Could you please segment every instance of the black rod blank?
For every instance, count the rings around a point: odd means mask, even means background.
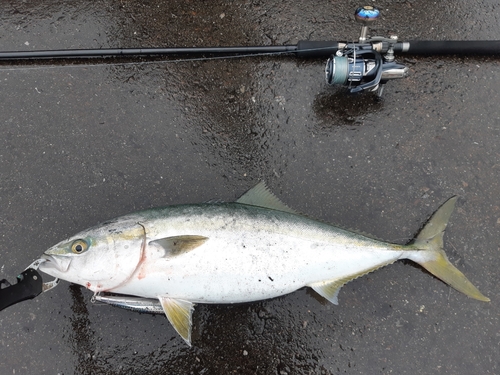
[[[90,58],[121,57],[132,56],[169,56],[174,55],[178,56],[223,55],[248,55],[290,53],[296,54],[302,57],[327,57],[338,50],[338,42],[307,41],[303,41],[295,45],[271,46],[243,46],[221,47],[184,47],[162,48],[121,48],[99,49],[78,49],[56,50],[14,51],[0,52],[0,60],[43,59],[67,59]]]
[[[99,49],[79,49],[57,50],[12,51],[0,52],[0,59],[4,60],[15,59],[27,59],[78,58],[94,58],[134,56],[180,55],[229,54],[257,54],[285,52],[294,52],[297,46],[263,46],[261,47],[199,47],[159,48],[121,48]]]

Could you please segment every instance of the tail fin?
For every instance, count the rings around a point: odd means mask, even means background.
[[[407,257],[419,264],[431,273],[452,287],[472,298],[483,301],[490,301],[490,299],[484,296],[465,276],[465,275],[452,265],[448,259],[443,249],[443,235],[452,212],[458,197],[454,196],[444,203],[432,216],[413,242],[412,247],[419,249]]]

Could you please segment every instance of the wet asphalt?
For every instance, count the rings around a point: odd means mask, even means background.
[[[453,194],[461,196],[444,239],[448,258],[492,301],[484,304],[460,294],[410,262],[398,262],[345,285],[335,307],[307,289],[272,300],[236,305],[198,305],[194,313],[193,348],[187,347],[164,318],[91,303],[91,292],[65,282],[50,292],[0,312],[0,374],[499,374],[500,333],[500,184],[500,65],[496,58],[454,56],[450,57],[400,57],[411,70],[408,78],[388,83],[381,100],[371,94],[349,96],[344,89],[328,87],[324,81],[324,59],[300,61],[292,57],[265,57],[179,62],[113,60],[78,63],[6,64],[0,65],[0,277],[11,280],[49,246],[100,221],[149,207],[217,200],[232,201],[262,179],[288,205],[310,216],[402,244],[410,240],[435,209]],[[30,0],[3,2],[0,13],[0,44],[2,50],[127,47],[295,44],[299,40],[357,40],[360,26],[353,21],[353,10],[362,3],[351,1],[199,1]],[[397,34],[401,40],[500,39],[499,5],[496,1],[427,2],[418,1],[373,1],[383,12],[371,34]]]

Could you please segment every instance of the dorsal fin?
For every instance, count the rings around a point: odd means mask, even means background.
[[[267,187],[263,181],[260,181],[256,186],[249,190],[239,198],[236,202],[237,203],[261,207],[290,213],[297,214],[297,212],[291,209],[279,200]]]

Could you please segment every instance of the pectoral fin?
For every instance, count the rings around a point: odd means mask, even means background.
[[[159,300],[168,319],[174,328],[190,347],[191,345],[192,312],[194,311],[194,304],[188,301],[169,298],[168,297],[158,296]]]
[[[208,240],[208,238],[203,236],[193,235],[184,235],[182,236],[177,236],[167,237],[156,240],[150,242],[150,244],[156,244],[164,248],[166,252],[166,256],[176,256],[190,251],[200,246]]]

